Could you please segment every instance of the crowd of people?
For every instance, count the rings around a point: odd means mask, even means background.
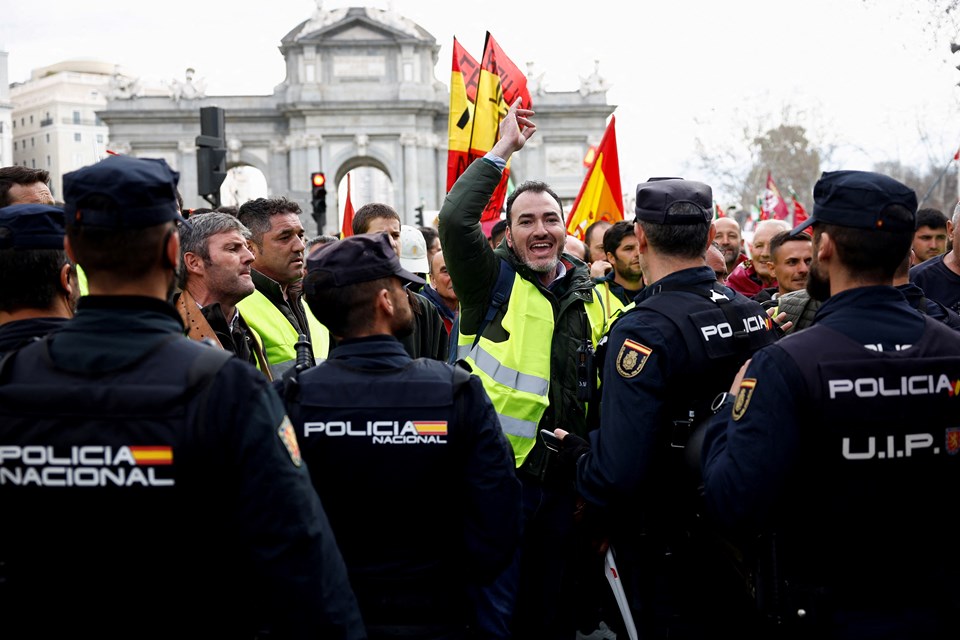
[[[387,203],[368,203],[356,210],[351,237],[306,236],[298,203],[283,197],[257,198],[237,206],[184,212],[177,173],[163,161],[117,155],[64,175],[63,203],[53,201],[45,171],[0,167],[0,499],[6,518],[0,530],[0,633],[4,638],[205,636],[260,638],[577,639],[648,638],[944,638],[958,632],[960,572],[952,558],[949,493],[960,463],[960,432],[952,405],[960,395],[960,213],[918,208],[916,193],[887,175],[861,171],[826,171],[814,187],[812,217],[795,229],[782,220],[761,220],[747,240],[735,218],[715,218],[711,186],[682,178],[653,178],[637,185],[633,220],[594,222],[582,241],[567,234],[562,200],[546,182],[528,179],[509,194],[503,219],[486,234],[480,220],[508,162],[537,132],[533,111],[512,105],[489,154],[471,164],[445,197],[436,228],[408,226]]]

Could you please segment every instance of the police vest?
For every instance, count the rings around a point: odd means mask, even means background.
[[[336,359],[326,361],[298,375],[298,394],[287,404],[301,450],[334,531],[366,623],[388,624],[403,621],[424,623],[460,619],[465,598],[462,588],[463,519],[461,507],[466,450],[474,445],[469,428],[463,428],[454,403],[459,388],[471,378],[464,369],[428,359],[417,359],[398,369],[357,370]]]
[[[229,506],[218,504],[212,478],[230,466],[209,464],[219,459],[217,443],[204,441],[203,427],[209,382],[233,355],[174,335],[131,365],[110,373],[69,372],[51,364],[47,340],[34,343],[9,356],[0,369],[0,497],[5,524],[0,529],[0,599],[8,613],[33,610],[38,602],[54,603],[62,619],[48,622],[56,627],[108,604],[117,616],[105,624],[129,624],[131,617],[141,622],[160,609],[166,614],[151,619],[149,634],[175,636],[201,625],[204,635],[224,636],[223,615],[232,635],[240,624],[228,611],[207,601],[213,589],[229,601],[244,597],[251,584],[237,558],[244,554],[230,537]],[[4,630],[19,623],[5,614]],[[35,610],[28,622],[36,633]]]
[[[776,526],[778,565],[785,578],[795,585],[815,586],[817,591],[827,593],[836,588],[841,600],[852,596],[880,603],[891,594],[947,594],[946,580],[957,585],[957,565],[943,556],[955,539],[952,510],[944,502],[960,471],[960,341],[954,330],[927,316],[925,333],[910,349],[892,352],[874,352],[828,326],[815,325],[777,343],[796,363],[804,380],[803,388],[790,390],[799,399],[801,436],[798,468],[784,494]]]
[[[513,448],[517,467],[520,467],[536,443],[538,425],[550,401],[551,355],[554,336],[555,318],[553,305],[533,283],[516,274],[506,308],[502,313],[501,325],[508,337],[500,342],[489,339],[491,323],[486,325],[478,341],[475,335],[460,333],[458,341],[458,351],[476,375],[481,379],[497,413],[503,431]],[[592,288],[590,301],[584,304],[592,346],[596,346],[606,328],[606,316],[597,292]]]
[[[237,304],[245,321],[261,338],[265,352],[275,379],[279,379],[285,371],[295,364],[296,356],[296,344],[299,337],[298,332],[280,310],[260,290],[255,290],[252,294]],[[310,335],[311,345],[314,356],[317,360],[326,358],[329,350],[329,332],[314,316],[305,303],[303,308]]]

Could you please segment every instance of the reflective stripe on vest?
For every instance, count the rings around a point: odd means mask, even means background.
[[[237,304],[245,321],[261,338],[264,350],[276,379],[296,361],[295,345],[298,339],[298,332],[280,310],[259,290],[255,290],[252,294]],[[314,357],[319,360],[325,359],[329,350],[329,332],[313,315],[305,304],[304,311],[310,333]]]
[[[504,342],[495,342],[483,336],[473,345],[475,335],[460,333],[458,341],[458,356],[469,363],[473,371],[481,380],[493,404],[503,431],[513,448],[517,467],[521,465],[535,444],[539,423],[549,403],[551,353],[555,323],[553,306],[534,284],[516,275],[501,324],[508,337]],[[602,335],[605,325],[605,313],[595,294],[591,303],[585,303],[594,345]]]

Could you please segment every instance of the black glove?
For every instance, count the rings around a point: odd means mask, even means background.
[[[563,469],[570,468],[572,475],[575,475],[576,464],[580,457],[590,450],[590,445],[584,438],[572,433],[567,433],[562,440],[560,450],[557,455],[558,465]]]

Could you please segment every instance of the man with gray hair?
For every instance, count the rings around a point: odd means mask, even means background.
[[[957,252],[960,247],[960,203],[955,208],[948,230],[951,238],[952,248],[949,252],[921,262],[910,269],[909,274],[910,282],[919,286],[927,297],[943,305],[953,311],[960,313],[960,257]]]
[[[231,352],[260,369],[268,379],[272,379],[269,365],[263,351],[260,337],[247,324],[237,309],[237,303],[253,293],[255,287],[251,275],[251,265],[255,257],[247,246],[251,233],[237,218],[225,213],[211,212],[190,217],[192,227],[181,230],[181,290],[174,302],[191,339],[209,341]]]

